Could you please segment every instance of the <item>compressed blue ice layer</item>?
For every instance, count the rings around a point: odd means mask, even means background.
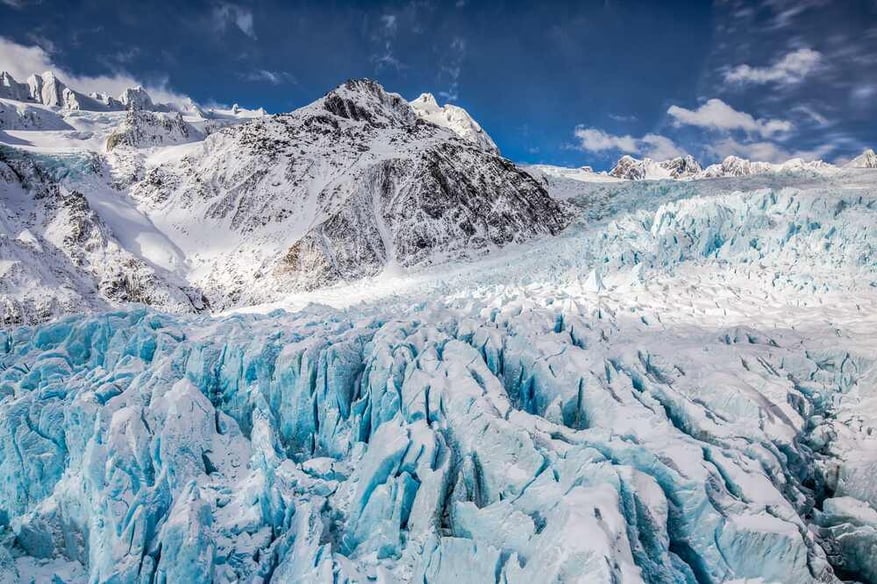
[[[640,323],[624,332],[598,307],[590,309],[562,297],[540,301],[525,296],[427,302],[389,318],[375,308],[353,313],[314,307],[295,314],[187,320],[140,310],[66,319],[47,326],[0,331],[0,573],[5,581],[29,581],[35,569],[67,581],[114,582],[467,582],[714,582],[761,577],[767,581],[810,582],[834,580],[820,537],[805,521],[819,495],[814,485],[821,480],[811,445],[820,435],[804,416],[827,415],[823,395],[842,387],[856,363],[848,357],[837,371],[821,367],[793,338],[771,337],[750,329],[659,331]],[[848,508],[834,503],[824,509],[826,529],[849,529]],[[842,550],[858,558],[857,574],[869,540],[861,528]]]
[[[510,266],[486,264],[458,294],[430,294],[342,312],[315,306],[297,313],[203,319],[174,317],[138,310],[70,318],[46,326],[0,331],[0,581],[137,582],[620,582],[835,582],[838,576],[877,579],[876,459],[862,448],[842,462],[831,459],[838,431],[835,408],[843,397],[873,384],[874,359],[788,329],[711,326],[709,317],[665,323],[654,310],[615,311],[601,299],[604,271],[628,271],[634,296],[653,270],[664,275],[703,267],[775,293],[826,290],[846,285],[824,274],[874,283],[874,202],[856,192],[804,194],[791,188],[700,197],[709,185],[672,184],[626,186],[603,201],[597,192],[585,208],[617,215],[598,229],[580,226],[534,250],[513,287],[496,286]],[[569,273],[590,275],[568,294]]]

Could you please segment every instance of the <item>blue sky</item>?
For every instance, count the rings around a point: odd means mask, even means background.
[[[782,160],[791,156],[844,160],[877,143],[877,0],[794,0],[695,2],[672,1],[477,2],[473,0],[388,2],[217,0],[163,2],[0,0],[0,67],[17,75],[50,65],[75,88],[111,90],[135,80],[161,95],[186,95],[201,103],[237,103],[274,112],[288,111],[314,100],[349,77],[370,77],[410,99],[425,91],[466,108],[490,133],[506,156],[517,161],[606,168],[623,153],[661,158],[687,152],[708,163],[732,154],[763,160]]]

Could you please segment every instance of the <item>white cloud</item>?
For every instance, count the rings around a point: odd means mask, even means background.
[[[386,14],[381,16],[381,22],[383,26],[387,33],[393,35],[396,33],[398,24],[397,23],[397,16],[394,14]]]
[[[721,140],[709,146],[707,150],[716,157],[722,159],[730,155],[738,156],[752,160],[776,163],[781,163],[793,158],[801,158],[808,161],[822,159],[836,148],[832,145],[827,144],[811,150],[796,150],[790,151],[773,142],[765,141],[759,141],[746,143],[737,141],[730,137]]]
[[[241,76],[248,81],[261,82],[266,82],[275,85],[280,85],[287,82],[295,84],[297,81],[293,75],[284,71],[274,71],[263,69],[256,69]]]
[[[831,121],[826,117],[811,107],[804,105],[799,105],[792,108],[790,111],[801,115],[805,119],[815,124],[820,127],[826,127],[831,125]]]
[[[674,105],[669,108],[667,112],[674,120],[676,125],[687,125],[722,131],[741,130],[750,134],[756,134],[766,138],[778,134],[793,130],[793,125],[788,121],[773,119],[757,119],[747,113],[736,110],[721,100],[712,98],[695,110],[691,110]]]
[[[579,141],[580,149],[592,152],[618,151],[630,154],[640,154],[661,161],[686,155],[685,151],[674,143],[670,138],[656,134],[651,133],[639,138],[628,135],[621,136],[609,134],[600,129],[578,126],[574,132]]]
[[[615,114],[611,113],[607,116],[611,119],[615,121],[625,123],[630,122],[634,122],[638,120],[637,116],[633,115],[629,115]]]
[[[111,75],[85,76],[76,75],[57,65],[46,51],[37,46],[24,46],[0,36],[0,71],[4,70],[10,73],[18,82],[24,82],[31,74],[52,71],[56,76],[73,89],[84,93],[101,92],[116,96],[122,93],[128,87],[144,86],[154,100],[161,103],[182,103],[186,101],[186,97],[169,89],[166,79],[151,83],[145,83],[124,72]]]
[[[576,128],[575,135],[580,141],[581,148],[587,151],[596,152],[611,150],[617,150],[628,153],[638,153],[637,139],[629,135],[621,136],[611,135],[602,130],[594,128],[585,128],[580,126]]]
[[[726,72],[724,78],[727,83],[756,84],[772,83],[791,84],[800,82],[821,64],[822,56],[820,52],[807,48],[801,48],[787,54],[770,66],[764,67],[753,67],[747,64],[740,65]]]
[[[671,139],[661,135],[653,134],[647,134],[640,140],[641,144],[641,152],[645,155],[656,160],[661,161],[687,155],[687,152],[674,143]]]
[[[767,7],[774,13],[772,18],[768,25],[768,29],[784,29],[794,25],[798,17],[806,11],[824,6],[832,0],[766,0],[763,4]]]
[[[866,84],[859,85],[853,88],[851,92],[851,97],[853,101],[859,103],[870,102],[877,93],[877,84],[872,84],[864,83]]]
[[[403,69],[404,65],[396,56],[394,50],[394,44],[398,30],[398,17],[394,14],[384,14],[379,19],[380,25],[371,33],[372,41],[378,44],[380,48],[378,52],[372,54],[370,58],[375,65],[376,70],[380,72],[384,69],[390,67],[399,70]]]
[[[215,28],[220,31],[225,31],[228,27],[233,25],[244,34],[253,39],[256,39],[253,14],[249,8],[226,2],[222,2],[214,7],[212,14]]]
[[[447,82],[447,88],[443,90],[439,91],[439,96],[444,100],[448,102],[456,101],[459,97],[459,80],[462,69],[462,65],[466,55],[466,43],[464,38],[460,37],[454,37],[451,42],[447,51],[442,57],[439,75],[439,82]]]

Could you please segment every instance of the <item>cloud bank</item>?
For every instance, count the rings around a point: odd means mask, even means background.
[[[9,72],[18,82],[24,82],[31,74],[52,71],[56,76],[73,89],[86,93],[99,92],[114,95],[120,95],[126,88],[140,86],[144,87],[155,101],[162,103],[173,103],[180,104],[189,101],[187,97],[170,89],[166,78],[151,83],[136,79],[126,72],[119,72],[111,75],[89,76],[76,75],[55,63],[50,54],[38,46],[27,46],[19,44],[4,37],[0,37],[0,69]]]

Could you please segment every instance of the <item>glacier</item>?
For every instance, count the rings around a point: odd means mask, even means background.
[[[683,182],[590,183],[565,192],[579,219],[559,235],[516,245],[477,261],[376,277],[360,283],[293,295],[282,303],[216,316],[166,314],[144,307],[68,317],[48,323],[0,330],[0,580],[6,582],[675,582],[798,582],[877,581],[877,432],[877,261],[877,175],[853,170],[830,176],[763,176]]]

